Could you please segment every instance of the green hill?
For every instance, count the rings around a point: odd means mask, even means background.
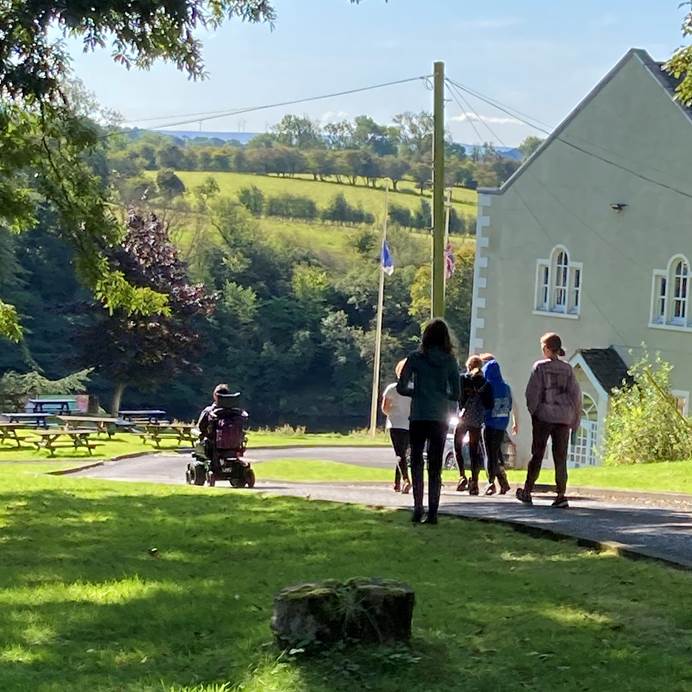
[[[356,206],[360,205],[379,220],[383,219],[385,190],[381,187],[373,189],[362,185],[353,186],[345,183],[341,184],[330,181],[315,181],[308,177],[302,176],[292,178],[230,172],[176,171],[176,173],[188,189],[194,188],[210,176],[216,179],[222,195],[235,197],[241,188],[255,185],[267,196],[286,194],[302,195],[312,198],[320,209],[325,208],[336,194],[342,193],[349,203]],[[415,210],[419,208],[421,198],[412,181],[405,180],[399,183],[400,192],[390,191],[389,202]],[[466,217],[475,217],[476,213],[477,195],[475,191],[462,188],[453,188],[453,203],[458,213]],[[431,192],[427,190],[423,198],[430,200]]]

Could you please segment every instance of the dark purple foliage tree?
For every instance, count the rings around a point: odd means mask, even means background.
[[[174,378],[178,373],[194,371],[197,352],[200,345],[200,330],[204,319],[213,313],[217,297],[208,293],[202,285],[189,283],[186,264],[179,259],[177,250],[170,240],[166,225],[152,213],[146,216],[131,210],[128,215],[126,235],[121,246],[113,255],[112,260],[133,286],[149,288],[168,296],[168,305],[163,314],[151,316],[129,315],[123,311],[103,312],[103,318],[87,331],[82,344],[89,361],[114,384],[111,411],[115,414],[119,409],[123,393],[128,385],[135,384],[140,388],[155,387]]]

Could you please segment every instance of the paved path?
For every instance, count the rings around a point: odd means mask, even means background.
[[[441,513],[482,520],[507,522],[527,530],[545,531],[576,538],[588,545],[608,544],[626,553],[631,552],[668,561],[692,569],[692,505],[683,503],[678,506],[657,507],[642,503],[635,497],[604,501],[578,497],[572,500],[570,510],[556,510],[549,507],[551,497],[534,497],[534,507],[523,506],[512,497],[474,498],[445,489],[442,496]],[[385,484],[343,483],[297,483],[260,481],[255,489],[267,493],[333,501],[400,508],[411,507],[411,497],[393,493]],[[181,455],[152,455],[109,463],[79,472],[79,476],[114,480],[174,483],[184,483],[184,470],[188,457]],[[297,458],[326,458],[353,463],[377,462],[382,458],[387,465],[392,463],[389,450],[323,449],[309,450],[255,450],[252,455],[257,461],[257,474],[261,480],[261,459],[293,456]],[[253,492],[246,489],[233,492]],[[218,491],[226,491],[220,485]]]

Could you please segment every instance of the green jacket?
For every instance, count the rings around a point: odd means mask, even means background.
[[[426,354],[420,351],[414,351],[408,356],[397,385],[397,392],[403,396],[412,397],[410,420],[447,421],[450,414],[460,395],[458,364],[454,356],[433,348]]]

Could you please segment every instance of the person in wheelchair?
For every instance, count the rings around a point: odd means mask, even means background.
[[[213,391],[213,403],[203,409],[200,415],[197,426],[200,432],[200,440],[203,444],[204,454],[211,463],[212,472],[220,472],[221,468],[220,460],[223,453],[232,453],[239,458],[245,452],[245,425],[247,417],[247,413],[241,409],[233,406],[239,396],[238,392],[232,395],[227,384],[218,384]]]

